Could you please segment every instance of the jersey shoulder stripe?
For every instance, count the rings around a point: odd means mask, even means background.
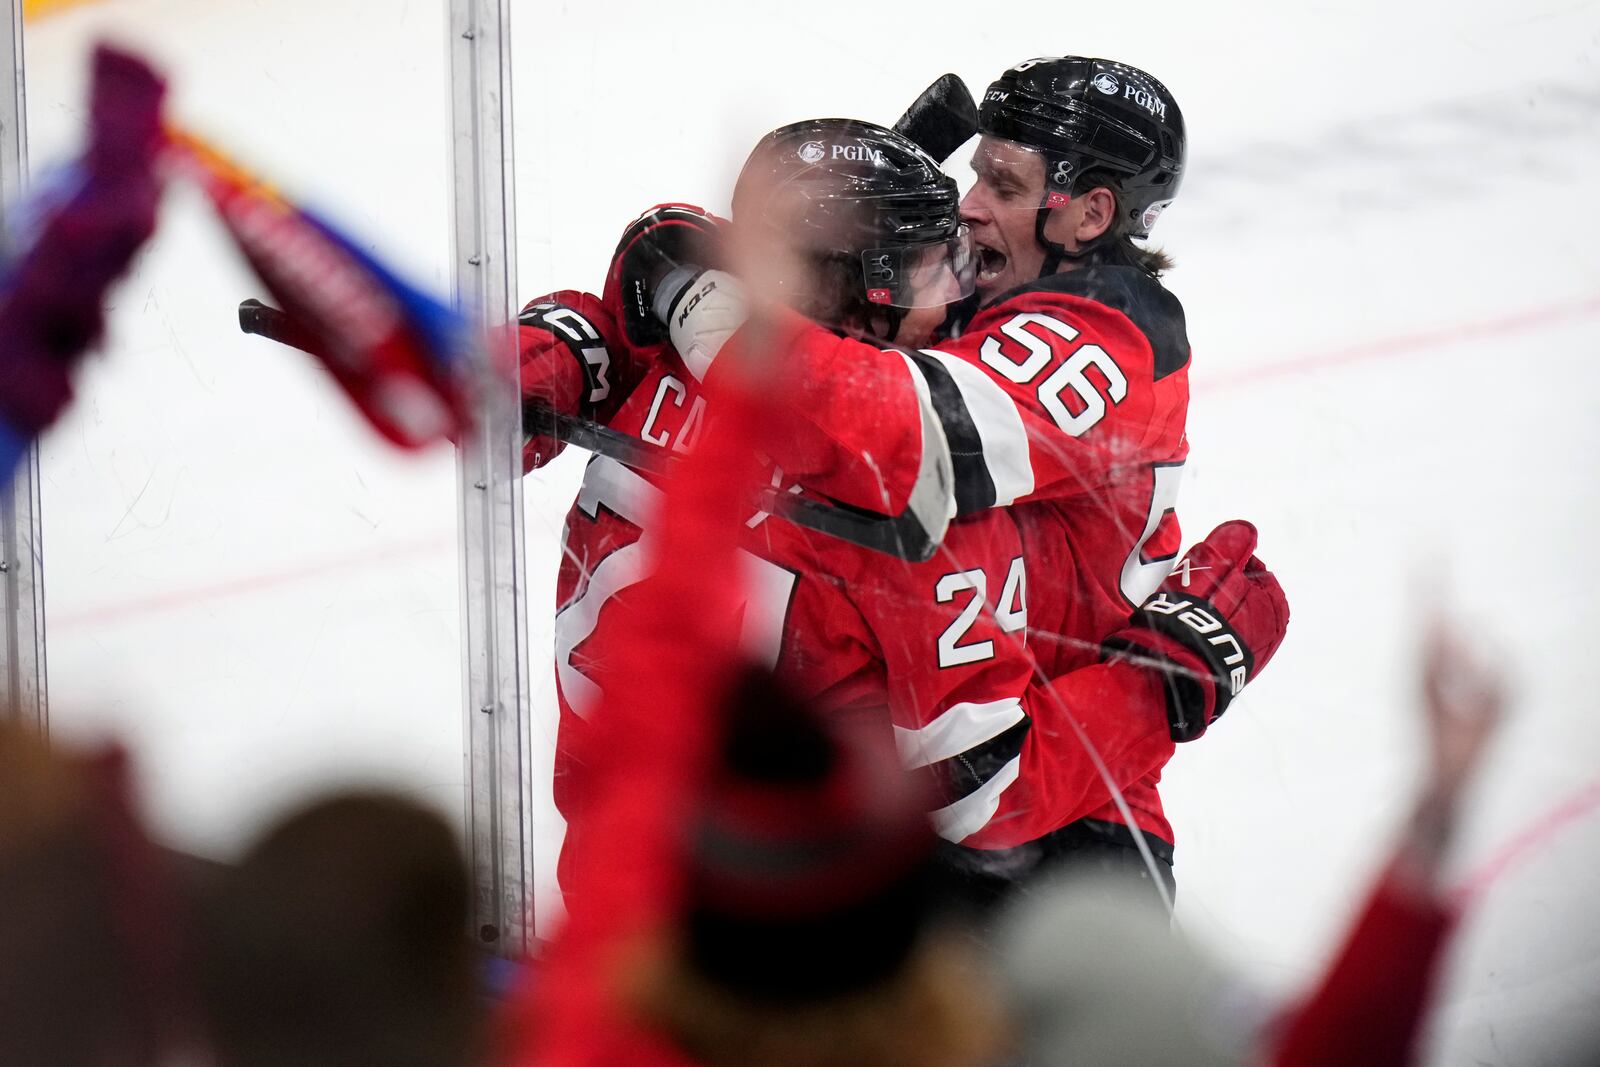
[[[996,505],[1005,506],[1034,492],[1036,482],[1027,430],[1014,398],[983,368],[936,349],[924,349],[918,364],[929,375],[940,372],[954,388],[952,408],[960,411],[976,437],[977,449],[971,479],[984,490],[981,496],[975,492],[963,498],[958,484],[959,513],[966,514]]]
[[[994,506],[996,498],[995,484],[985,463],[983,445],[979,431],[959,389],[948,370],[937,360],[922,352],[907,352],[908,357],[926,382],[933,407],[948,444],[952,462],[957,514],[967,514]]]

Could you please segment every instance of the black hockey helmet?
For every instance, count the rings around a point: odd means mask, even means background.
[[[979,129],[981,134],[1009,140],[1042,153],[1046,160],[1046,208],[1060,205],[1074,192],[1103,184],[1116,192],[1125,235],[1145,238],[1162,211],[1177,195],[1185,164],[1186,142],[1182,115],[1170,91],[1154,77],[1135,67],[1105,59],[1067,56],[1027,60],[1012,67],[990,85],[979,107]]]
[[[848,258],[859,271],[862,292],[868,303],[901,308],[944,305],[970,294],[974,285],[970,239],[959,217],[958,184],[920,147],[892,130],[856,119],[824,118],[793,123],[769,133],[754,147],[733,190],[733,216],[736,224],[769,226],[781,240],[814,253]]]

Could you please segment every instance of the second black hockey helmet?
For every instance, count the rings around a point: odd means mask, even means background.
[[[1116,191],[1125,235],[1144,238],[1166,206],[1176,197],[1185,166],[1186,140],[1182,115],[1170,91],[1157,79],[1136,67],[1105,59],[1067,56],[1032,59],[1014,65],[989,86],[979,106],[979,132],[1039,151],[1046,159],[1046,208],[1053,193],[1063,198],[1084,187],[1078,182],[1082,175],[1093,174],[1092,184],[1104,185]]]
[[[971,247],[965,226],[960,222],[958,186],[923,149],[893,130],[858,120],[825,117],[791,124],[766,134],[751,153],[734,188],[733,215],[737,225],[770,225],[778,238],[811,252],[845,255],[859,264],[866,298],[870,303],[903,308],[942,305],[969,295],[973,285]]]

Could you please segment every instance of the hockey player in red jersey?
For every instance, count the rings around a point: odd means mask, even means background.
[[[940,558],[921,564],[905,563],[807,530],[752,508],[744,564],[751,597],[742,621],[748,655],[771,668],[801,697],[838,710],[880,718],[887,708],[910,760],[929,764],[967,754],[967,767],[978,763],[972,750],[996,738],[1016,756],[1020,703],[1031,669],[1019,636],[1025,621],[1018,535],[1010,518],[996,511],[950,529]],[[646,214],[624,237],[602,301],[572,292],[530,304],[522,316],[525,392],[565,411],[591,418],[674,455],[690,452],[707,423],[701,381],[711,365],[693,345],[671,346],[647,305],[639,315],[631,282],[651,246],[694,243],[716,226],[699,210],[671,205]],[[592,460],[564,533],[556,629],[557,680],[562,709],[555,782],[556,802],[570,824],[562,868],[582,838],[586,795],[583,766],[574,763],[585,714],[614,683],[621,656],[614,636],[628,612],[631,590],[641,578],[659,492],[651,478],[602,455]],[[929,223],[939,249],[957,229],[955,184],[906,141],[885,144],[908,169],[921,168],[902,192],[942,206]],[[996,809],[1006,778],[988,786],[993,773],[980,773],[942,819],[952,840],[971,834]],[[931,329],[963,287],[961,264],[951,261],[939,284],[922,296],[908,289],[896,298],[922,303],[896,318]],[[531,467],[555,450],[552,441],[533,437],[526,458]],[[772,470],[773,484],[799,491],[783,471]],[[996,595],[1010,607],[998,614],[981,609]],[[847,433],[851,419],[841,412],[836,423]],[[702,306],[713,309],[720,294],[710,293]],[[860,321],[842,306],[829,313]],[[935,668],[937,656],[946,658],[952,671]],[[1157,682],[1146,699],[1159,700]]]
[[[988,87],[978,114],[981,138],[972,163],[978,179],[962,201],[962,217],[972,230],[978,262],[976,284],[982,308],[959,339],[993,373],[1025,407],[1050,415],[1060,433],[1041,421],[1029,424],[1029,449],[1054,453],[1065,461],[1067,485],[1032,495],[1062,506],[1021,510],[1031,560],[1075,566],[1083,584],[1072,603],[1043,604],[1035,629],[1064,638],[1058,646],[1035,649],[1051,673],[1093,656],[1071,639],[1100,632],[1148,594],[1170,569],[1180,538],[1173,510],[1185,456],[1189,350],[1182,307],[1158,280],[1171,261],[1139,243],[1178,191],[1184,167],[1185,133],[1177,103],[1162,84],[1136,68],[1105,60],[1067,57],[1020,62]]]
[[[1099,656],[1096,639],[1169,572],[1181,539],[1174,508],[1186,450],[1189,348],[1181,305],[1158,281],[1170,260],[1140,243],[1180,189],[1186,152],[1185,129],[1177,103],[1165,86],[1138,68],[1100,59],[1065,57],[1025,61],[1004,72],[985,92],[979,111],[980,141],[972,162],[977,178],[961,205],[976,246],[979,311],[959,341],[1027,406],[1037,402],[1062,431],[1052,436],[1043,422],[1029,425],[1029,448],[1066,457],[1071,480],[1049,495],[1037,494],[1014,510],[1030,565],[1046,573],[1073,571],[1075,582],[1040,586],[1029,631],[1032,648],[1046,674],[1065,674]],[[1109,804],[1056,836],[1031,845],[1027,863],[1049,862],[1051,851],[1093,848],[1110,864],[1130,861],[1125,813]],[[1124,790],[1134,823],[1153,850],[1170,862],[1173,835],[1160,804],[1157,768]],[[1206,724],[1173,717],[1172,737],[1179,742],[1195,738]],[[1049,341],[1051,356],[1040,360],[1041,341]],[[983,867],[996,857],[975,856]]]
[[[834,470],[838,498],[891,514],[904,508],[925,465],[921,397],[932,396],[940,436],[954,463],[954,505],[959,515],[1022,502],[1047,502],[1056,527],[1030,537],[1030,562],[1039,570],[1076,572],[1088,585],[1029,625],[1034,638],[1063,638],[1040,651],[1047,673],[1095,659],[1098,638],[1152,592],[1176,559],[1180,531],[1171,513],[1184,457],[1189,349],[1181,305],[1157,280],[1165,259],[1136,245],[1177,191],[1185,154],[1182,118],[1167,89],[1141,71],[1108,61],[1070,57],[1021,63],[990,86],[979,114],[978,182],[963,201],[962,216],[975,240],[979,309],[961,333],[915,353],[888,352],[874,341],[838,335],[787,312],[781,276],[753,289],[755,322],[784,344],[786,359],[799,364],[800,393],[790,398],[797,419],[818,421],[841,409],[872,411],[871,433],[842,450],[819,452],[814,442],[831,440],[827,431],[801,435],[775,459],[804,483],[817,470]],[[680,297],[674,330],[692,338],[701,310]],[[770,228],[778,240],[795,227],[793,218],[773,217]],[[847,486],[844,470],[856,456],[870,456],[853,471],[857,484]],[[785,181],[779,159],[768,181]],[[796,199],[791,214],[805,213],[804,199]]]
[[[989,846],[1033,841],[1082,809],[1061,802],[1101,793],[1081,737],[1072,735],[1067,716],[1081,720],[1103,701],[1121,712],[1128,699],[1062,699],[1059,690],[1036,686],[1026,699],[1046,706],[1047,729],[1037,730],[1022,698],[1032,664],[1020,646],[1026,618],[1025,567],[1011,523],[992,512],[953,525],[943,554],[927,564],[904,565],[807,533],[775,517],[751,516],[770,609],[753,606],[745,618],[751,645],[790,676],[799,692],[842,708],[889,709],[902,740],[921,762],[945,762],[965,783],[942,822],[948,838]],[[751,230],[773,219],[778,190],[800,193],[785,221],[815,240],[849,225],[848,211],[869,205],[877,231],[810,248],[834,274],[854,275],[855,290],[791,284],[787,294],[817,317],[895,337],[928,330],[927,308],[940,306],[962,290],[962,244],[952,216],[930,209],[929,192],[949,189],[931,161],[921,160],[929,188],[873,188],[874,168],[904,176],[916,153],[873,128],[820,123],[777,130],[752,156],[735,198],[736,219]],[[578,297],[529,307],[524,327],[542,327],[571,358],[530,358],[523,377],[529,391],[671,450],[689,449],[705,418],[698,384],[742,314],[731,277],[688,270],[643,287],[624,285],[629,250],[641,235],[629,233],[602,304]],[[816,330],[832,341],[877,355],[830,378],[798,360],[787,380],[796,449],[780,476],[850,504],[896,509],[929,480],[931,445],[946,441],[957,469],[948,505],[998,502],[991,476],[985,501],[981,476],[1004,456],[985,457],[949,431],[972,391],[980,414],[995,418],[994,398],[971,373],[940,354],[892,351]],[[556,655],[564,713],[578,712],[602,690],[611,658],[603,610],[639,579],[639,530],[651,506],[649,481],[605,458],[592,463],[567,532]],[[1144,750],[1119,749],[1117,774],[1152,772],[1171,754],[1157,691],[1143,688],[1140,696],[1156,717],[1139,721]],[[840,157],[860,164],[848,179],[871,194],[853,204],[817,180],[838,175]],[[558,765],[557,801],[570,818],[579,804],[581,768]],[[696,228],[695,213],[674,207],[642,222],[666,232]],[[1100,638],[1128,618],[1134,599],[1099,629],[1075,631],[1094,651],[1073,666],[1097,661]],[[626,345],[605,345],[607,307],[620,308]],[[1283,611],[1256,635],[1266,657],[1282,635]],[[1054,600],[1071,604],[1072,569],[1051,576]],[[1251,562],[1254,533],[1230,543],[1239,567]],[[895,421],[908,384],[914,434]],[[1038,768],[1033,784],[1050,788],[1013,787],[1024,766]],[[1141,672],[1090,671],[1103,698],[1105,680]],[[1050,762],[1052,752],[1077,761],[1076,774]],[[671,349],[660,342],[658,318],[670,326]],[[779,325],[791,335],[802,331],[796,320]],[[564,714],[563,730],[578,729],[573,714]],[[861,477],[867,471],[886,476],[877,485]]]
[[[844,714],[865,713],[881,720],[886,708],[911,763],[944,763],[968,772],[940,821],[952,841],[970,835],[997,809],[1013,771],[995,774],[1017,758],[1026,717],[1019,704],[1032,672],[1020,635],[1026,619],[1018,534],[1008,516],[995,511],[949,529],[939,558],[918,565],[899,561],[807,530],[752,508],[745,561],[751,598],[743,618],[747,653],[769,666],[797,693]],[[690,452],[706,424],[701,382],[710,365],[695,345],[667,345],[651,311],[638,315],[630,282],[646,246],[703,237],[715,224],[696,209],[673,205],[649,213],[625,234],[602,301],[574,292],[530,304],[522,316],[525,392],[565,411],[595,419],[673,454]],[[603,456],[592,459],[568,524],[558,584],[557,675],[562,711],[555,784],[557,804],[570,823],[566,861],[583,835],[584,769],[573,761],[585,714],[613,683],[620,657],[613,634],[627,614],[631,588],[640,580],[658,494],[652,479]],[[949,240],[958,231],[956,185],[909,143],[880,130],[906,184],[900,191],[931,211],[929,248],[952,257],[941,265],[927,251],[920,254],[930,288],[899,290],[890,333],[905,325],[931,331],[951,300],[970,290],[970,278]],[[839,287],[826,314],[866,326],[866,294]],[[1111,673],[1120,683],[1140,688],[1147,706],[1160,702],[1159,679],[1130,667]],[[555,450],[553,442],[536,436],[527,443],[530,467]],[[781,470],[772,471],[774,483],[799,491]],[[852,414],[840,413],[835,423],[848,435]],[[870,213],[877,205],[867,196],[854,205]],[[843,196],[831,200],[837,210],[851,203]],[[711,293],[702,308],[714,308],[718,294]]]
[[[797,368],[789,406],[799,429],[773,458],[804,485],[826,475],[837,499],[892,515],[906,507],[927,466],[927,447],[949,451],[954,469],[952,508],[960,515],[1012,504],[1030,571],[1052,577],[1031,590],[1028,640],[1045,676],[1058,677],[1100,658],[1100,639],[1155,590],[1175,561],[1181,537],[1173,509],[1184,458],[1189,349],[1181,306],[1156,278],[1166,260],[1136,245],[1177,192],[1184,160],[1184,127],[1176,102],[1162,84],[1136,68],[1104,60],[1066,57],[1019,63],[988,88],[979,115],[978,181],[962,205],[976,245],[980,307],[960,334],[911,354],[821,328],[786,310],[785,278],[759,260],[750,264],[752,328],[773,339]],[[1128,791],[1133,820],[1149,847],[1169,859],[1172,834],[1161,808],[1153,772]],[[1061,849],[1116,851],[1135,846],[1121,813],[1109,807],[1059,840]],[[823,421],[841,409],[871,412],[842,449]],[[702,309],[684,295],[672,308],[674,334],[694,339]],[[807,206],[797,199],[790,218],[772,218],[774,239],[784,241]],[[937,419],[935,433],[924,433],[928,397]],[[768,178],[776,189],[786,181],[780,159]],[[1177,739],[1194,736],[1173,720]]]

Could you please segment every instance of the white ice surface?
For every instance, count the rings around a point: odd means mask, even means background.
[[[1254,520],[1295,618],[1281,655],[1217,729],[1172,762],[1164,792],[1179,834],[1180,921],[1269,990],[1293,990],[1330,952],[1407,803],[1418,752],[1411,677],[1415,627],[1435,600],[1453,607],[1517,681],[1517,706],[1476,797],[1459,865],[1469,871],[1549,809],[1600,776],[1593,540],[1600,417],[1600,224],[1590,207],[1600,155],[1600,8],[1593,3],[1363,2],[1312,6],[1241,2],[1107,6],[812,3],[784,8],[722,1],[691,4],[519,4],[516,14],[520,292],[596,287],[620,226],[661,198],[725,208],[733,170],[757,135],[782,122],[825,113],[889,119],[935,74],[954,69],[978,88],[1003,67],[1034,52],[1110,54],[1158,72],[1182,101],[1191,138],[1190,177],[1157,234],[1180,261],[1170,285],[1186,303],[1194,349],[1191,464],[1180,506],[1189,540],[1236,514]],[[403,787],[458,818],[463,797],[454,465],[446,452],[406,458],[385,449],[308,360],[236,333],[232,308],[255,290],[193,197],[173,196],[160,235],[116,298],[108,355],[84,375],[77,405],[43,445],[52,727],[64,737],[115,732],[137,751],[152,818],[177,843],[222,854],[311,789],[356,779]],[[28,26],[30,148],[36,168],[71,144],[81,126],[85,49],[102,31],[149,48],[172,74],[176,114],[334,215],[437,290],[448,284],[448,129],[443,5],[437,0],[126,0],[83,8]],[[1467,920],[1450,965],[1433,1062],[1558,1065],[1600,1000],[1600,813],[1575,820],[1507,872]],[[527,481],[530,603],[549,604],[561,521],[579,474],[576,455]],[[552,723],[548,614],[530,618],[543,738]],[[539,826],[541,877],[548,883],[558,822],[547,812]]]

